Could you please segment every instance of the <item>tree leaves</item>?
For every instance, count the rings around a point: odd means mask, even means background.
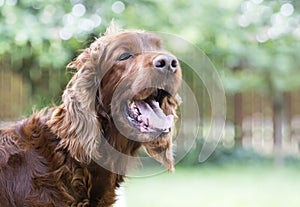
[[[2,61],[12,61],[9,69],[22,73],[27,82],[32,86],[38,83],[30,77],[40,77],[32,74],[38,69],[47,72],[55,70],[63,77],[65,72],[65,65],[77,55],[77,50],[84,48],[87,44],[88,38],[92,39],[105,31],[105,28],[113,18],[125,28],[133,28],[165,32],[175,33],[192,42],[205,51],[221,74],[227,93],[256,89],[267,88],[270,82],[264,81],[264,76],[272,76],[274,88],[278,90],[291,90],[300,87],[298,83],[300,59],[300,34],[299,7],[295,1],[288,3],[284,1],[236,0],[225,1],[217,0],[206,1],[190,0],[163,1],[133,0],[116,1],[76,0],[65,1],[53,0],[46,1],[36,0],[28,0],[26,1],[0,1],[0,57]],[[50,94],[59,94],[59,91],[51,91]],[[66,79],[61,79],[59,84],[65,83]],[[234,68],[239,68],[240,72],[233,71]],[[54,82],[49,75],[49,82]],[[32,94],[38,96],[42,94]]]

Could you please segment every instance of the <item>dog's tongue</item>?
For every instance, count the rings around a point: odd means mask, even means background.
[[[141,113],[140,118],[144,123],[148,124],[150,128],[154,129],[158,129],[163,130],[171,128],[173,125],[173,115],[168,115],[166,116],[160,108],[159,105],[159,103],[154,100],[148,103],[147,103],[143,101],[136,101],[136,104],[140,112]]]

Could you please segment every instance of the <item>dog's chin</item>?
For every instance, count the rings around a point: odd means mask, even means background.
[[[143,142],[152,141],[160,138],[170,133],[171,129],[174,124],[174,119],[173,115],[166,115],[161,107],[164,98],[165,98],[171,95],[168,92],[162,89],[154,88],[148,88],[135,95],[132,99],[126,100],[122,105],[122,111],[123,117],[126,123],[124,123],[130,130],[134,136],[135,140]]]

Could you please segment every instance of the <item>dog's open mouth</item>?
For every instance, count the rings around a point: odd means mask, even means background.
[[[148,89],[135,96],[132,100],[128,100],[127,105],[127,117],[129,121],[134,127],[138,128],[141,132],[145,133],[150,132],[155,132],[168,133],[173,125],[173,115],[166,115],[160,107],[161,107],[162,102],[165,97],[171,95],[164,90],[160,89]]]

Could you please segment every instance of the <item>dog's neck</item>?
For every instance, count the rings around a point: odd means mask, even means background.
[[[106,128],[104,124],[103,139],[106,140],[102,140],[99,148],[101,157],[97,160],[92,160],[88,167],[89,172],[91,173],[93,186],[90,193],[92,199],[91,204],[96,203],[100,198],[106,197],[115,198],[115,189],[119,187],[122,182],[124,181],[124,177],[128,170],[136,165],[138,163],[133,163],[125,157],[135,156],[137,152],[141,145],[140,143],[129,140],[118,132],[116,129],[112,129],[111,125]],[[114,202],[112,200],[107,202]],[[108,193],[111,196],[107,196]]]

